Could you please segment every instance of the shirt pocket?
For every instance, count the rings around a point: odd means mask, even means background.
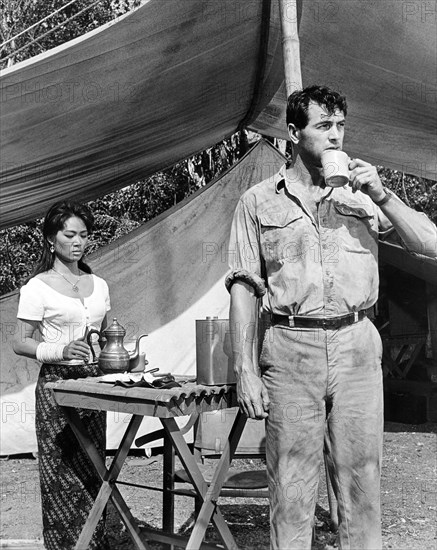
[[[334,207],[337,215],[341,246],[345,250],[358,253],[376,253],[378,235],[375,226],[374,212],[370,206],[365,204],[357,205],[351,205],[334,202]]]
[[[267,263],[282,260],[291,256],[300,255],[301,246],[300,237],[302,226],[303,213],[298,210],[290,210],[286,211],[264,213],[259,216],[260,223],[261,243],[261,249],[264,257]]]

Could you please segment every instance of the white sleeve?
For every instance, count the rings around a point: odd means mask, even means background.
[[[20,289],[20,296],[17,315],[17,318],[24,320],[31,320],[40,321],[43,319],[45,310],[42,295],[35,286],[30,279],[30,281]]]
[[[103,280],[105,293],[104,291],[105,299],[106,311],[108,312],[111,308],[109,290],[109,288],[105,280]]]

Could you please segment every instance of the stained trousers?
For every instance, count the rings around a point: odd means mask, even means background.
[[[276,550],[310,550],[318,486],[320,466],[325,437],[333,467],[334,486],[338,502],[339,528],[339,547],[343,550],[381,550],[380,476],[381,470],[383,427],[383,403],[381,362],[382,346],[379,334],[371,321],[365,319],[352,325],[336,330],[302,329],[273,326],[267,329],[263,338],[260,359],[261,371],[271,402],[266,428],[266,449],[270,499],[271,527],[271,549]]]

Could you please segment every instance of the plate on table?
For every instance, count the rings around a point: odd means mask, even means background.
[[[112,373],[106,374],[100,377],[99,381],[108,383],[121,382],[140,382],[144,376],[144,372],[136,373],[130,373],[127,372],[123,373]]]

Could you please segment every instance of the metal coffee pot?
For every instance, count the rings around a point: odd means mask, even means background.
[[[95,329],[90,330],[87,335],[87,341],[90,347],[94,362],[96,358],[91,339],[92,334],[97,334],[99,337],[99,343],[104,345],[98,357],[97,362],[99,367],[102,372],[107,373],[132,372],[146,364],[145,358],[144,354],[139,354],[139,341],[148,334],[140,335],[136,341],[134,352],[130,352],[124,348],[123,341],[127,331],[118,322],[115,317],[111,325],[101,332]]]

